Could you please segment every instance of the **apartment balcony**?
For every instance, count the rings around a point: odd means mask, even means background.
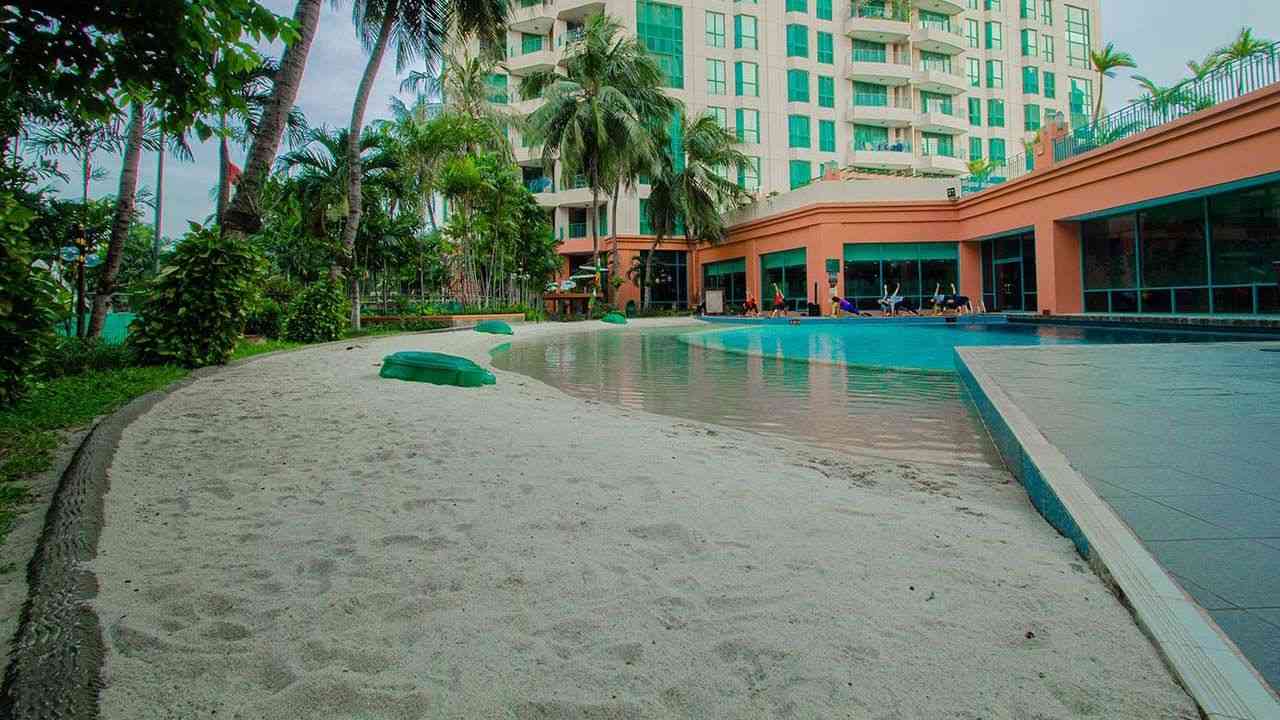
[[[892,56],[870,53],[862,54],[855,51],[851,60],[846,66],[846,78],[851,81],[893,86],[902,86],[911,82],[916,77],[911,65],[905,57],[896,58]]]
[[[915,114],[909,103],[896,101],[873,95],[873,96],[855,96],[853,105],[845,110],[844,118],[846,122],[884,127],[906,127],[915,120]]]
[[[958,55],[966,49],[967,41],[965,37],[956,30],[948,26],[929,22],[918,22],[912,33],[912,43],[917,49],[930,52],[949,55]]]
[[[548,34],[554,26],[555,18],[555,9],[552,0],[515,0],[512,5],[508,26],[510,30],[529,34],[544,35]]]
[[[547,46],[542,49],[518,55],[509,52],[506,64],[509,74],[516,76],[528,75],[543,71],[553,70],[557,61],[557,52]]]
[[[917,171],[936,175],[957,176],[967,175],[969,171],[967,163],[963,159],[942,154],[926,152],[920,156],[916,157],[913,166]]]
[[[572,188],[562,187],[556,194],[557,205],[560,207],[578,207],[589,208],[592,204],[592,194],[589,187],[582,187]],[[603,205],[607,204],[608,197],[602,193],[599,199],[599,204]]]
[[[935,12],[947,15],[957,15],[965,10],[965,3],[955,0],[915,0],[914,5],[915,9]]]
[[[526,116],[534,111],[543,104],[543,100],[540,96],[529,99],[523,99],[513,98],[509,106],[513,113],[522,116]]]
[[[603,0],[555,0],[554,4],[557,18],[566,21],[579,21],[591,15],[603,13],[607,3]]]
[[[881,43],[897,43],[904,42],[910,38],[911,31],[906,12],[896,14],[878,6],[856,7],[851,16],[846,19],[844,29],[845,35],[855,39]]]
[[[559,205],[558,199],[554,184],[550,177],[543,176],[525,181],[526,188],[533,194],[535,201],[540,207],[547,208],[553,208]]]
[[[968,87],[968,81],[966,77],[953,71],[939,68],[918,67],[914,70],[913,81],[919,90],[941,94],[952,95],[958,95],[964,93]]]
[[[916,128],[923,132],[953,135],[958,135],[966,133],[968,129],[967,118],[959,116],[955,109],[937,105],[924,109],[915,116],[913,123]]]
[[[912,153],[911,144],[906,141],[896,143],[854,143],[851,147],[849,164],[856,167],[870,168],[890,170],[906,170],[911,168],[915,159]]]

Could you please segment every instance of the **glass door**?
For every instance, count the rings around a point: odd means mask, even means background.
[[[1021,258],[1014,260],[996,261],[994,266],[996,305],[992,310],[1023,310],[1022,265]]]

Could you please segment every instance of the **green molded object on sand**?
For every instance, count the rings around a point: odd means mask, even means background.
[[[474,387],[496,384],[496,379],[493,373],[465,358],[440,353],[419,351],[400,351],[385,357],[380,373],[381,377],[436,384],[466,387]]]
[[[513,335],[514,332],[511,326],[506,322],[498,320],[487,320],[478,322],[473,329],[477,332],[506,335]]]
[[[610,311],[604,315],[601,319],[603,322],[622,325],[627,324],[627,320],[624,314],[618,311]]]

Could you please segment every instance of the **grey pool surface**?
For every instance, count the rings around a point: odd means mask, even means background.
[[[1164,345],[1065,346],[974,350],[972,356],[1142,541],[1160,563],[1211,616],[1274,688],[1280,688],[1280,353],[1280,342]]]

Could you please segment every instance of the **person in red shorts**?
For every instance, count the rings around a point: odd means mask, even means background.
[[[744,316],[751,317],[755,317],[759,315],[759,307],[756,301],[752,295],[748,294],[745,301],[743,309]]]
[[[773,286],[775,291],[772,308],[771,317],[785,316],[786,312],[785,297],[776,282]]]

